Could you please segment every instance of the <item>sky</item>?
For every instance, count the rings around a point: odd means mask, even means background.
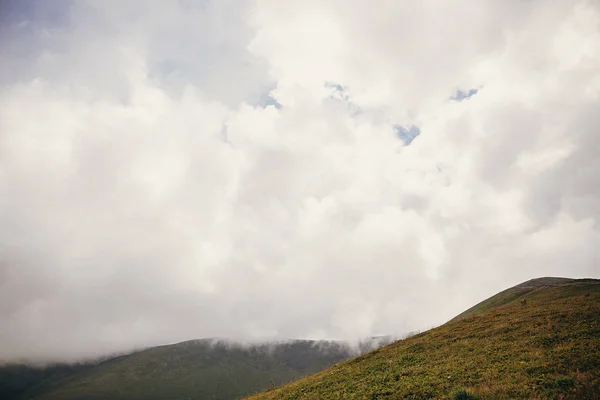
[[[600,3],[595,0],[350,1],[332,0],[124,0],[1,0],[0,5],[0,362],[26,360],[72,360],[196,338],[273,339],[351,339],[429,329],[445,322],[482,299],[528,279],[545,276],[600,277]]]

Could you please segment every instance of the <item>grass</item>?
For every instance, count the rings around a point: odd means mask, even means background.
[[[254,400],[287,399],[518,399],[600,399],[600,280],[568,280],[561,278],[544,278],[525,283],[498,294],[439,327],[392,344],[357,358],[342,362],[326,370],[289,384],[248,398]]]

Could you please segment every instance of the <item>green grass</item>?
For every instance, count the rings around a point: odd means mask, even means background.
[[[568,280],[560,278],[545,278],[525,283],[498,294],[439,327],[387,346],[351,360],[345,361],[319,373],[249,398],[253,400],[284,399],[556,399],[600,399],[600,280]]]

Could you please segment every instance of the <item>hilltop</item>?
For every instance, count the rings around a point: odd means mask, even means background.
[[[460,314],[453,319],[454,320],[460,319],[468,316],[487,311],[515,300],[527,294],[528,293],[540,288],[554,286],[562,284],[571,283],[576,280],[575,279],[556,277],[545,277],[530,280],[507,289],[479,303]],[[587,281],[585,280],[580,280],[580,282]]]
[[[354,359],[342,362],[324,371],[275,389],[249,398],[249,400],[300,399],[503,399],[517,398],[530,399],[598,399],[600,395],[600,280],[589,279],[539,278],[510,288],[480,303],[441,326],[381,348]]]

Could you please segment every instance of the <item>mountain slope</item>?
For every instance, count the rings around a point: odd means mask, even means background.
[[[237,345],[206,339],[153,348],[108,360],[97,365],[86,365],[65,370],[66,366],[54,367],[42,370],[20,366],[0,367],[0,382],[5,381],[5,395],[13,396],[3,398],[49,400],[89,399],[93,400],[116,399],[232,399],[260,391],[319,371],[356,354],[346,343],[327,341],[294,341],[247,346]],[[30,388],[24,391],[24,384]]]
[[[600,395],[600,280],[569,280],[544,278],[522,284],[489,299],[481,306],[439,327],[384,347],[354,359],[343,362],[314,375],[250,398],[254,400],[283,399],[438,399],[452,398],[461,399],[558,398],[563,395],[565,399],[597,399]]]
[[[546,287],[569,283],[575,280],[568,278],[546,277],[530,280],[505,290],[477,304],[455,317],[454,320],[463,318],[470,315],[483,312],[508,303],[524,296],[533,291]]]
[[[94,367],[94,364],[78,363],[80,364],[58,364],[42,367],[38,367],[19,364],[12,364],[0,366],[0,399],[7,400],[19,399],[22,394],[43,382],[57,381],[69,376],[77,374]]]

